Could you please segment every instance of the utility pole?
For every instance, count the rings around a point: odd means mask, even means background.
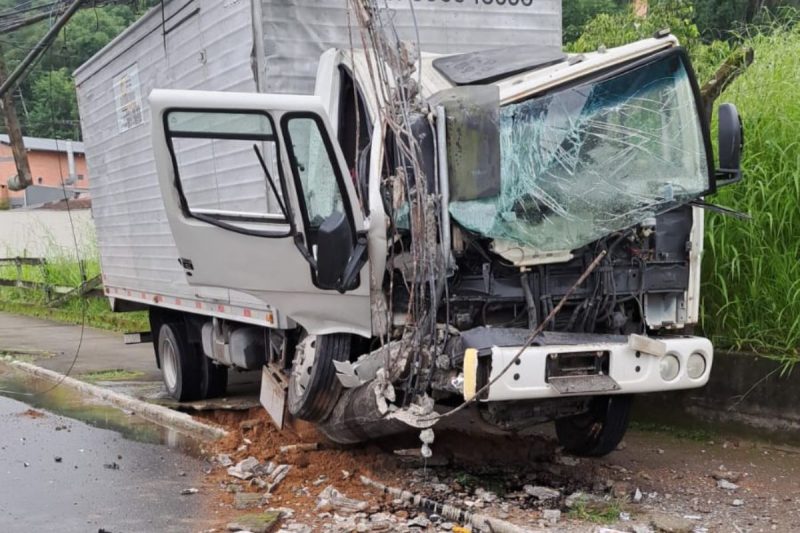
[[[32,177],[22,134],[13,100],[13,94],[11,90],[2,95],[0,102],[0,112],[3,116],[7,132],[9,136],[11,148],[17,170],[17,180],[10,179],[8,185],[9,189],[14,190],[20,190],[24,189],[32,183]],[[0,46],[0,85],[6,82],[7,76],[4,57],[2,48]]]

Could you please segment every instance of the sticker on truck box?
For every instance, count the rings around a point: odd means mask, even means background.
[[[113,83],[116,111],[119,132],[122,133],[143,123],[143,114],[141,94],[139,79],[138,66],[135,64],[130,67],[114,78]]]

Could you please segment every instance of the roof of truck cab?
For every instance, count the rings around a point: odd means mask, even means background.
[[[677,38],[670,34],[663,37],[646,39],[618,47],[600,50],[584,54],[568,54],[567,60],[519,73],[491,82],[499,88],[500,104],[505,104],[535,95],[554,87],[638,58],[647,56],[679,45]],[[421,71],[415,72],[412,76],[420,81],[422,97],[429,98],[443,90],[454,88],[458,86],[442,74],[433,64],[438,59],[457,56],[420,52]],[[359,79],[368,81],[362,88],[367,94],[372,93],[371,79],[375,71],[371,64],[374,56],[372,52],[361,50],[340,50],[341,60],[348,64],[352,63]],[[375,102],[368,102],[371,112],[376,113]]]

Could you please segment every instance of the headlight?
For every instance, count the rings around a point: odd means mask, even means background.
[[[665,381],[671,381],[677,378],[680,370],[680,360],[674,355],[668,354],[661,358],[659,366],[660,366],[660,372],[661,378]]]
[[[697,379],[701,377],[706,372],[706,361],[704,355],[699,352],[693,352],[689,357],[687,363],[687,373],[690,378]]]

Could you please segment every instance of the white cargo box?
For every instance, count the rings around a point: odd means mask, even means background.
[[[124,301],[158,305],[262,325],[288,327],[288,320],[251,296],[222,288],[189,287],[166,217],[157,179],[150,134],[150,113],[146,99],[153,88],[306,94],[313,93],[319,55],[330,47],[349,49],[355,20],[346,0],[171,0],[149,12],[75,72],[79,106],[87,160],[92,177],[91,190],[105,288],[113,303]],[[453,53],[524,44],[559,48],[561,41],[561,1],[553,0],[386,0],[392,9],[381,16],[392,21],[401,39],[418,43],[424,52]],[[246,178],[215,191],[217,195],[233,198],[264,188],[263,177]],[[352,42],[359,48],[361,41],[359,31],[354,26]]]

